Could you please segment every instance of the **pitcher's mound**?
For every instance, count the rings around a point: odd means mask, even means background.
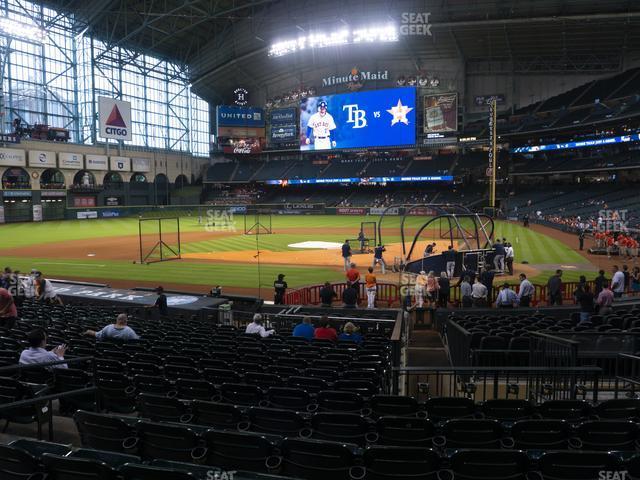
[[[324,250],[340,249],[343,244],[336,242],[314,241],[306,241],[298,243],[290,244],[287,246],[291,248],[310,249],[326,249]]]

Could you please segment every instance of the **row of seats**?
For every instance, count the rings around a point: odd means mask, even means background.
[[[160,458],[174,462],[187,462],[218,467],[222,469],[238,469],[275,473],[299,478],[324,480],[329,477],[343,479],[434,478],[492,479],[525,478],[528,472],[539,471],[543,478],[584,480],[597,478],[597,471],[626,468],[633,472],[638,472],[638,455],[628,454],[622,456],[600,451],[553,451],[544,453],[532,451],[530,455],[520,450],[471,449],[437,450],[422,447],[373,445],[362,449],[352,444],[322,440],[294,438],[245,432],[236,432],[140,421],[128,424],[123,421],[120,425],[119,437],[105,438],[105,431],[115,431],[111,423],[104,423],[105,417],[79,412],[76,417],[84,446],[139,456],[143,460],[151,461]]]
[[[534,449],[560,449],[613,450],[632,451],[639,449],[640,429],[637,420],[590,420],[572,423],[566,420],[544,418],[524,419],[513,422],[486,418],[456,418],[439,422],[423,417],[388,416],[368,417],[358,413],[330,412],[301,413],[291,410],[261,407],[251,407],[243,409],[233,405],[198,401],[187,403],[152,395],[141,395],[138,399],[140,417],[154,421],[177,423],[259,433],[351,443],[362,446],[375,444],[443,448],[501,448]],[[99,430],[123,430],[125,422],[115,417],[94,415],[89,422],[99,426]],[[85,421],[90,414],[84,414]]]

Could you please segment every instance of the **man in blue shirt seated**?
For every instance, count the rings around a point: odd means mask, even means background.
[[[121,340],[119,341],[137,340],[140,338],[133,329],[127,326],[127,315],[123,313],[118,315],[115,324],[111,324],[106,326],[101,330],[97,332],[92,330],[86,330],[85,335],[94,336],[98,341],[109,340]]]
[[[344,325],[343,332],[338,336],[338,340],[352,341],[359,344],[362,343],[363,339],[362,335],[358,333],[356,328],[354,324],[349,322]]]
[[[40,328],[30,331],[27,337],[30,347],[22,352],[19,359],[19,363],[23,365],[45,363],[63,360],[67,348],[64,344],[57,347],[50,351],[45,350],[47,339],[46,332]],[[56,365],[52,365],[53,368],[67,368],[67,364],[58,364]]]
[[[313,340],[314,336],[315,329],[311,321],[311,317],[306,316],[302,318],[302,322],[296,325],[293,330],[292,335],[294,337],[300,337],[304,338],[308,340]]]

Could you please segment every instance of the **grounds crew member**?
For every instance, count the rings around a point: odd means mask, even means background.
[[[274,281],[274,304],[284,304],[284,296],[288,287],[287,283],[284,279],[285,275],[283,274],[279,274],[277,280]]]

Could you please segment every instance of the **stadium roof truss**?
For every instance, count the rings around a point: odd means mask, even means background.
[[[518,1],[496,0],[459,0],[435,3],[418,0],[348,0],[319,2],[312,0],[44,0],[48,6],[74,14],[77,33],[88,32],[106,44],[108,50],[118,47],[159,57],[185,66],[197,92],[211,102],[218,98],[220,87],[232,85],[241,78],[259,88],[286,73],[291,76],[305,69],[362,59],[362,54],[338,49],[323,55],[291,55],[291,59],[274,61],[267,56],[269,45],[275,39],[322,26],[394,20],[400,22],[401,12],[428,12],[432,35],[428,37],[402,36],[400,44],[386,51],[389,58],[408,60],[417,70],[429,68],[429,60],[458,58],[464,62],[467,74],[594,73],[620,71],[627,52],[640,51],[640,3],[635,0],[554,0]]]

